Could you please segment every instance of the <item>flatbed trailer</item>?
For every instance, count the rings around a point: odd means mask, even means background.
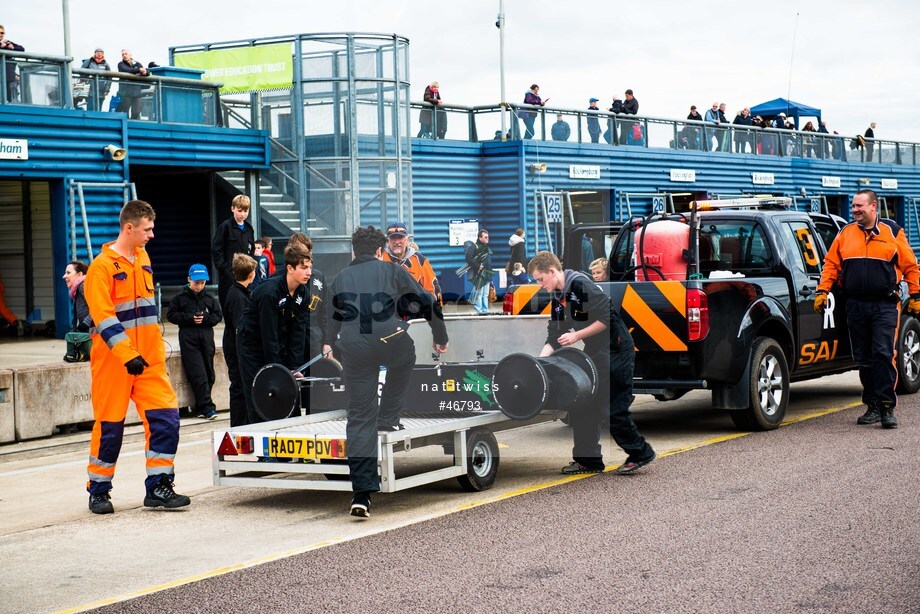
[[[215,485],[247,487],[336,491],[351,491],[347,461],[346,410],[335,410],[221,430],[213,433],[213,477]],[[445,411],[418,413],[404,412],[401,417],[402,430],[378,434],[378,468],[381,492],[393,492],[456,477],[463,488],[470,491],[481,491],[491,487],[496,478],[500,455],[494,433],[562,418],[566,411],[542,411],[529,420],[514,420],[499,411]],[[397,477],[395,469],[396,454],[425,446],[442,446],[446,455],[453,456],[448,466]]]

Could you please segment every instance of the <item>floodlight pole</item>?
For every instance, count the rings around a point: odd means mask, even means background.
[[[505,86],[504,53],[504,35],[505,17],[503,7],[503,0],[499,0],[499,12],[496,23],[500,33],[500,72],[501,122],[501,140],[506,140],[507,130],[507,117],[506,115],[508,111],[506,103]]]
[[[69,0],[62,0],[63,34],[64,32],[64,56],[70,59],[71,55],[70,25],[69,10]],[[65,91],[69,93],[72,88],[72,72],[71,61],[65,62]],[[72,107],[72,97],[69,95],[61,97],[66,107]]]

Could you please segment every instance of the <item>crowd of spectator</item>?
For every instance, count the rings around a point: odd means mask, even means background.
[[[796,119],[783,112],[766,116],[752,115],[750,107],[739,109],[731,120],[728,116],[726,103],[716,102],[702,115],[696,105],[691,105],[686,124],[681,127],[674,148],[724,152],[846,159],[844,141],[837,131],[830,132],[825,121],[807,122],[799,130]],[[611,145],[645,145],[645,128],[642,122],[632,120],[627,116],[638,115],[639,103],[632,89],[626,89],[623,98],[613,94],[608,109],[601,109],[599,98],[589,97],[584,127],[591,143],[605,142]],[[516,106],[510,129],[505,133],[496,129],[493,140],[530,139],[535,137],[535,121],[540,111],[534,107],[544,107],[550,99],[541,97],[539,84],[532,84],[524,95],[521,106]],[[420,130],[417,138],[445,138],[447,126],[446,112],[440,108],[441,102],[437,81],[425,88],[424,101],[434,109],[422,109],[419,114]],[[573,129],[565,114],[557,113],[555,121],[549,125],[549,137],[554,141],[564,142],[573,138]],[[850,149],[864,149],[867,161],[873,158],[874,121],[864,134],[855,136],[850,142]],[[816,133],[816,137],[776,134],[763,128]]]

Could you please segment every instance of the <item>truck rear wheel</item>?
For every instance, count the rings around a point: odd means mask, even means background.
[[[467,441],[467,475],[457,477],[458,481],[463,489],[472,492],[482,491],[491,488],[496,478],[499,464],[499,450],[497,440],[490,431],[479,429],[470,430]]]
[[[785,415],[788,404],[790,382],[788,364],[781,346],[773,339],[766,337],[759,337],[754,342],[751,354],[750,375],[748,384],[750,391],[750,405],[746,409],[730,411],[731,417],[736,426],[747,430],[762,431],[775,429],[779,426]]]
[[[897,373],[898,377],[897,392],[903,394],[912,394],[920,390],[920,323],[913,316],[907,316],[904,320],[899,333],[897,347]]]

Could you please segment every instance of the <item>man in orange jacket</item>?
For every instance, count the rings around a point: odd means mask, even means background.
[[[418,251],[409,246],[409,235],[407,227],[404,222],[396,222],[389,224],[387,230],[387,244],[382,260],[392,262],[407,269],[412,277],[441,304],[443,303],[441,293],[440,285],[429,260]]]
[[[867,406],[866,412],[857,421],[861,426],[881,422],[882,428],[897,428],[898,423],[895,417],[897,372],[895,364],[895,348],[900,318],[899,284],[903,280],[907,282],[909,294],[908,311],[915,315],[920,314],[920,270],[904,231],[892,220],[880,218],[878,214],[878,198],[874,191],[866,189],[858,192],[852,202],[851,211],[854,222],[844,227],[833,241],[826,256],[815,302],[815,311],[822,314],[828,305],[828,294],[836,284],[847,298],[846,312],[853,357],[859,368],[859,377],[863,387],[862,400]]]
[[[86,300],[96,327],[92,329],[91,369],[92,377],[91,391],[95,422],[92,433],[88,473],[89,509],[95,514],[106,514],[114,511],[109,494],[122,441],[128,402],[133,399],[145,429],[147,470],[145,506],[173,508],[189,505],[190,499],[173,491],[174,462],[179,436],[179,416],[177,400],[165,370],[165,347],[158,323],[154,291],[153,272],[145,246],[153,236],[155,212],[145,201],[135,200],[125,204],[120,214],[120,233],[115,241],[104,245],[90,266],[84,283]]]

